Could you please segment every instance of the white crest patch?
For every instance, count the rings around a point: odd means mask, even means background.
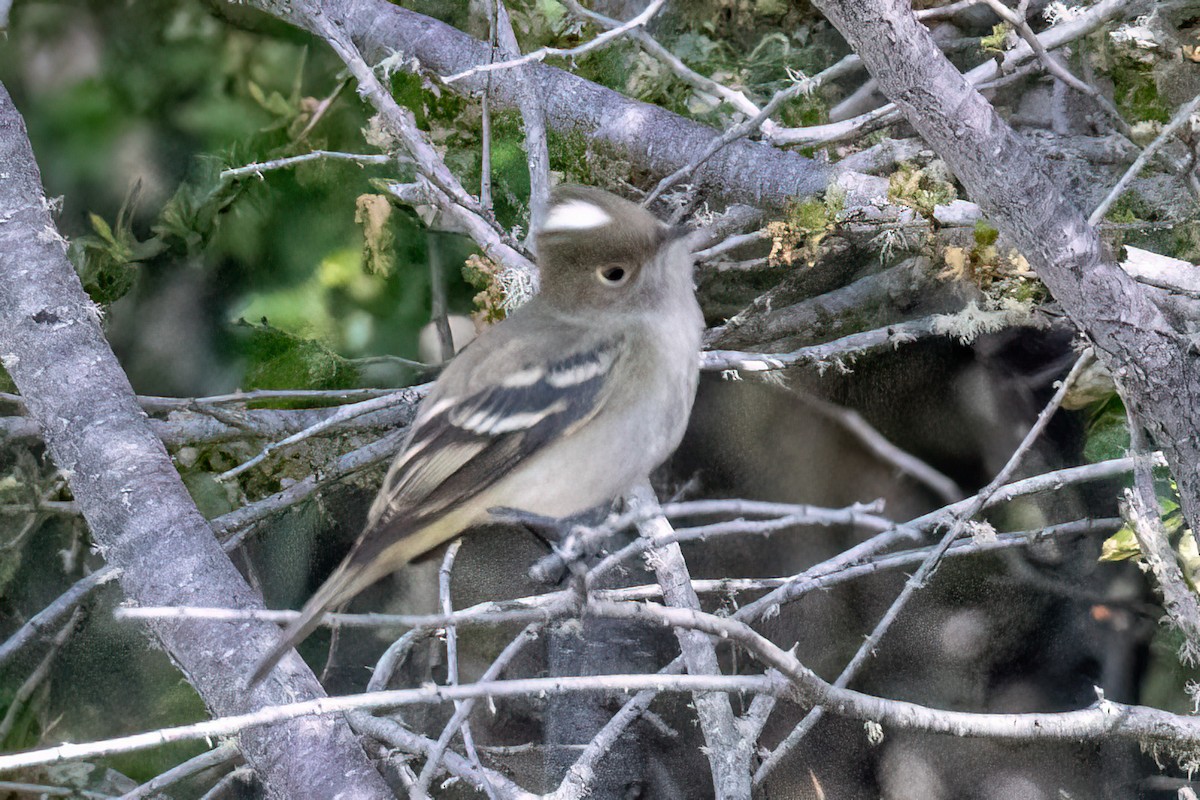
[[[542,226],[542,232],[577,230],[587,230],[597,228],[612,222],[612,217],[600,207],[592,203],[578,199],[572,199],[551,207]]]

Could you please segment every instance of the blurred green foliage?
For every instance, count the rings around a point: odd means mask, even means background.
[[[1094,463],[1127,455],[1130,445],[1130,437],[1126,412],[1120,397],[1114,393],[1106,400],[1101,401],[1092,409],[1087,427],[1083,456],[1088,461]]]
[[[18,5],[9,34],[16,45],[0,49],[0,76],[24,114],[49,194],[65,198],[59,226],[72,242],[71,255],[92,298],[106,307],[112,338],[136,386],[144,391],[211,392],[232,388],[352,386],[363,380],[349,358],[388,353],[416,357],[416,331],[429,320],[429,270],[425,229],[411,213],[390,213],[372,243],[385,242],[391,268],[379,276],[379,257],[365,264],[362,226],[356,219],[356,198],[371,191],[370,178],[395,176],[394,168],[318,161],[242,179],[221,178],[221,169],[322,149],[370,153],[362,137],[368,113],[344,79],[342,64],[325,48],[314,48],[298,32],[255,15],[231,24],[197,3],[149,0],[134,10],[119,4]],[[407,75],[395,76],[396,91],[436,140],[452,145],[451,163],[475,182],[479,175],[473,125],[459,135],[465,102],[450,95],[434,98]],[[169,356],[179,363],[206,355],[214,368],[185,382],[162,372],[163,359],[143,359],[139,336],[175,346]],[[471,248],[456,236],[441,247],[453,311],[470,311],[471,288],[458,278],[458,267]],[[515,140],[498,146],[506,170],[524,162]],[[497,210],[511,218],[518,214],[519,187],[504,193]],[[190,341],[173,341],[168,325],[188,330]],[[499,135],[519,135],[519,128],[500,125]],[[234,325],[243,316],[267,325]]]

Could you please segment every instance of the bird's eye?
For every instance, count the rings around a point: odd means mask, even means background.
[[[628,275],[627,271],[623,268],[618,266],[601,267],[597,272],[602,281],[610,285],[620,285],[625,281]]]

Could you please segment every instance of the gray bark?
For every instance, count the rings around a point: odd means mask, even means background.
[[[628,160],[633,168],[660,177],[674,172],[721,135],[718,131],[648,103],[642,103],[557,68],[531,62],[524,70],[538,85],[548,127],[560,133],[582,133],[592,145]],[[331,0],[323,4],[323,14],[348,33],[369,63],[376,64],[390,58],[402,68],[410,68],[414,58],[422,72],[448,76],[488,62],[488,45],[444,23],[382,0]],[[825,190],[831,169],[793,152],[781,150],[764,143],[744,139],[733,142],[712,156],[690,179],[726,201],[778,207],[791,197],[814,195]],[[280,18],[316,33],[308,4],[261,1],[253,3]],[[494,108],[518,110],[520,106],[520,83],[501,73],[494,73],[490,95]],[[486,73],[479,73],[448,85],[452,91],[473,96],[485,90]]]
[[[98,309],[84,293],[51,218],[34,156],[21,118],[5,89],[0,85],[0,360],[19,388],[56,464],[64,471],[95,542],[109,564],[121,569],[120,584],[128,599],[142,605],[188,605],[262,608],[262,601],[238,574],[189,496],[164,447],[152,430],[100,328]],[[277,674],[284,675],[247,693],[244,680],[278,637],[278,630],[270,624],[160,621],[150,628],[214,715],[239,714],[264,706],[324,695],[313,675],[294,652]],[[343,719],[321,716],[251,729],[238,737],[242,752],[266,784],[270,796],[284,798],[380,798],[392,796]]]
[[[1121,383],[1136,411],[1165,455],[1178,484],[1186,518],[1194,530],[1200,525],[1200,353],[1185,320],[1170,320],[1146,289],[1121,270],[1073,200],[1065,195],[1044,166],[1044,162],[941,53],[926,28],[914,16],[907,0],[814,0],[860,56],[885,93],[945,161],[999,229],[1016,244],[1078,328],[1094,342],[1099,356]]]

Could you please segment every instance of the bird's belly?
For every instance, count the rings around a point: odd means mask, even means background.
[[[649,440],[636,424],[616,429],[609,425],[588,425],[573,435],[550,446],[556,451],[519,468],[504,480],[505,487],[497,487],[497,494],[506,498],[503,504],[541,515],[558,518],[580,513],[616,497],[647,477],[670,452],[647,448],[643,443]]]

